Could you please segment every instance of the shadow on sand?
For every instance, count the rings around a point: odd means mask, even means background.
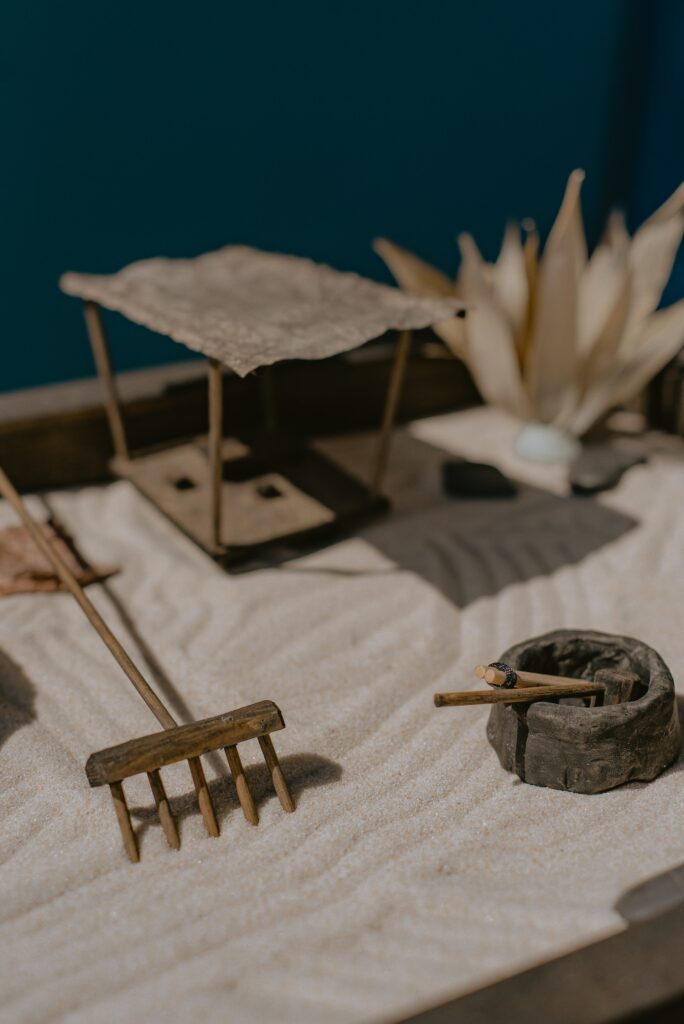
[[[4,652],[0,650],[0,747],[17,730],[35,720],[35,689],[33,684],[26,676],[21,668]]]
[[[414,573],[441,592],[453,604],[461,609],[480,598],[492,596],[511,584],[550,575],[565,566],[575,564],[607,544],[617,540],[637,525],[636,521],[590,498],[559,495],[520,483],[515,498],[452,499],[440,491],[441,464],[453,455],[415,438],[402,435],[402,456],[414,476],[403,483],[408,498],[400,499],[389,516],[359,531],[358,536],[382,553],[395,566],[357,570],[358,575],[390,573],[405,569]],[[281,564],[282,571],[354,575],[355,571],[335,568]]]
[[[327,758],[311,753],[299,753],[280,758],[280,763],[291,793],[296,804],[301,793],[308,789],[333,784],[342,777],[342,769],[339,764]],[[227,768],[219,777],[208,782],[218,821],[221,825],[227,818],[237,814],[241,825],[245,824],[232,780],[227,776]],[[265,764],[245,765],[245,775],[257,808],[269,799],[276,799],[269,771]],[[179,825],[186,819],[200,814],[196,796],[189,786],[188,791],[181,796],[168,798],[171,810]],[[154,804],[151,800],[149,806],[131,808],[131,814],[134,821],[139,823],[136,830],[139,842],[147,830],[158,825],[158,816]],[[190,775],[188,770],[188,782],[190,785]]]

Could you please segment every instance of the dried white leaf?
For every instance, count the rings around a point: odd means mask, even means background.
[[[508,223],[499,255],[493,269],[493,296],[509,322],[518,348],[520,336],[525,325],[529,293],[525,259],[518,224]]]
[[[408,292],[422,296],[452,296],[456,294],[455,286],[448,276],[402,247],[384,238],[378,238],[373,241],[373,249],[385,263],[402,289]]]
[[[595,249],[580,278],[578,305],[578,349],[581,356],[587,356],[598,341],[618,300],[622,296],[630,276],[629,245],[630,241],[622,218],[615,213],[611,215],[610,224],[601,243]]]
[[[643,322],[640,342],[631,358],[611,375],[596,382],[588,392],[572,421],[571,428],[579,437],[601,416],[613,407],[629,401],[674,357],[684,344],[684,299],[657,312]]]
[[[669,199],[636,231],[632,242],[630,255],[634,284],[634,291],[629,320],[634,323],[647,316],[657,308],[670,275],[675,258],[684,233],[684,182]]]
[[[400,246],[384,238],[377,238],[373,244],[374,250],[385,263],[397,282],[405,291],[422,296],[455,296],[457,292],[456,285],[442,272]],[[452,318],[432,325],[434,331],[457,357],[465,360],[465,323],[463,318]]]
[[[684,345],[684,316],[681,303],[655,314],[684,232],[684,183],[630,239],[621,213],[611,213],[602,240],[588,261],[580,204],[580,190],[585,173],[575,170],[569,177],[564,197],[540,260],[538,256],[538,238],[533,222],[522,222],[528,237],[522,246],[518,227],[509,224],[496,264],[486,263],[469,234],[459,239],[463,259],[455,286],[439,271],[391,243],[381,240],[375,246],[402,286],[417,294],[436,297],[459,295],[470,307],[467,320],[450,319],[434,327],[451,349],[466,362],[484,400],[517,415],[561,426],[580,436],[607,410],[633,397]]]
[[[579,198],[583,172],[575,171],[570,175],[561,207],[548,239],[539,267],[535,310],[526,373],[526,379],[535,416],[543,422],[554,422],[566,416],[576,398],[579,386],[578,373],[577,330],[579,281],[586,257]]]
[[[493,298],[491,288],[486,278],[486,266],[472,238],[468,235],[460,235],[459,240],[462,256],[459,284],[462,296],[469,310],[465,325],[467,341],[466,346],[466,361],[476,384],[485,401],[518,416],[529,416],[529,405],[524,389],[511,326]]]

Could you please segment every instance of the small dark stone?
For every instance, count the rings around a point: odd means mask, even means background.
[[[587,445],[571,464],[569,470],[569,481],[574,494],[594,494],[611,488],[617,485],[625,471],[635,465],[646,463],[646,457],[642,454],[615,447],[608,443]]]
[[[454,459],[446,461],[442,464],[442,480],[444,492],[451,497],[485,498],[494,497],[514,497],[517,493],[517,489],[514,483],[492,465]]]

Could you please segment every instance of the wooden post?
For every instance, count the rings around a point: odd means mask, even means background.
[[[267,433],[271,433],[277,428],[277,410],[274,371],[272,364],[262,368],[258,376],[264,429]]]
[[[128,459],[129,455],[116,383],[113,372],[110,354],[99,305],[91,301],[84,301],[85,322],[98,374],[103,384],[105,395],[105,408],[114,449],[117,456]]]
[[[223,411],[222,366],[217,360],[210,359],[208,375],[209,423],[208,443],[211,480],[211,531],[213,546],[218,549],[221,545],[223,461],[222,455],[223,441]]]
[[[407,330],[401,333],[397,344],[387,392],[380,435],[378,445],[375,465],[371,482],[371,491],[375,496],[379,493],[387,465],[389,455],[391,436],[398,407],[411,343],[411,331]]]

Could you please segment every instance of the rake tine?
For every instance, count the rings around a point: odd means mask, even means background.
[[[288,812],[294,812],[295,808],[295,804],[287,785],[273,744],[269,734],[258,736],[258,740],[267,765],[270,771],[274,787],[284,810]]]
[[[133,830],[122,784],[119,782],[114,782],[110,784],[110,790],[114,804],[116,814],[126,851],[131,862],[135,863],[139,862],[139,851],[135,835]]]
[[[227,746],[224,748],[241,807],[246,820],[253,825],[258,825],[259,818],[244,772],[243,766],[236,746]]]
[[[147,773],[150,785],[157,809],[160,822],[164,831],[169,846],[175,849],[180,849],[180,840],[175,820],[171,811],[163,783],[158,769]]]
[[[218,837],[220,832],[214,809],[201,762],[198,756],[188,760],[199,805],[207,831],[212,837]]]

